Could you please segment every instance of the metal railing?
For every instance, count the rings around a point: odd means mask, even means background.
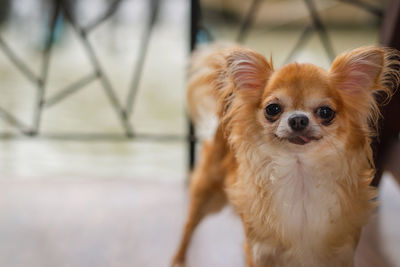
[[[136,138],[155,141],[184,140],[185,136],[170,134],[148,134],[136,132],[133,127],[131,120],[136,99],[144,63],[146,57],[150,39],[159,12],[160,0],[148,0],[149,12],[139,48],[137,52],[138,57],[133,70],[127,98],[125,103],[121,103],[116,96],[116,91],[109,79],[108,75],[101,64],[91,42],[88,37],[100,25],[113,16],[123,0],[115,0],[111,2],[105,12],[84,27],[78,24],[67,0],[54,0],[52,3],[51,16],[44,48],[41,55],[41,63],[40,74],[36,75],[32,69],[17,54],[13,47],[0,35],[0,49],[18,70],[36,89],[36,99],[31,124],[27,125],[14,116],[4,108],[0,108],[0,117],[12,126],[19,130],[20,134],[0,133],[0,138],[6,139],[32,137],[66,140],[72,139],[85,141],[102,139],[117,140],[123,140]],[[46,109],[60,103],[94,81],[99,81],[102,88],[119,121],[123,134],[96,133],[92,134],[77,133],[53,134],[44,134],[40,132],[41,118]],[[55,41],[56,25],[61,16],[71,25],[73,30],[77,35],[89,60],[92,70],[90,74],[85,75],[67,86],[63,89],[45,99],[45,94],[48,83],[48,75],[50,67],[50,62]]]

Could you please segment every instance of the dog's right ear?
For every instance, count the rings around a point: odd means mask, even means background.
[[[267,82],[273,71],[272,64],[268,63],[264,56],[252,50],[240,47],[229,49],[225,56],[226,64],[227,64],[220,81],[224,81],[218,87],[221,89],[217,91],[219,106],[218,114],[222,116],[228,111],[234,102],[239,102],[243,104],[257,104],[257,102],[261,101],[261,96]]]
[[[239,93],[248,94],[256,94],[264,88],[270,76],[273,71],[272,65],[260,54],[250,49],[241,48],[233,50],[229,53],[227,61],[228,65],[228,71],[236,88]]]
[[[237,47],[227,51],[225,55],[226,67],[219,80],[223,82],[217,86],[218,113],[226,127],[235,115],[236,114],[241,113],[246,109],[252,109],[260,104],[262,95],[265,87],[273,71],[272,62],[271,64],[266,60],[264,56],[252,50],[240,47]]]

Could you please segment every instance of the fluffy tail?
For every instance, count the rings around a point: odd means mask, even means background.
[[[213,44],[200,47],[194,52],[191,58],[189,73],[187,97],[188,108],[189,114],[196,127],[196,133],[199,138],[204,139],[210,139],[212,138],[219,123],[217,113],[218,112],[217,101],[215,90],[218,86],[218,82],[226,69],[227,60],[226,59],[228,53],[235,45],[228,43],[215,43]]]

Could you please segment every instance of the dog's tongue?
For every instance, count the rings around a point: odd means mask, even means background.
[[[302,135],[298,136],[304,143],[306,143],[310,142],[310,139],[305,136],[300,136]]]
[[[309,143],[309,142],[313,139],[302,135],[299,135],[292,138],[288,138],[289,142],[299,145],[304,145]]]

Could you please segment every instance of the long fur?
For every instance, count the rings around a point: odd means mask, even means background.
[[[374,174],[373,160],[370,144],[379,114],[376,95],[383,91],[388,99],[399,82],[399,55],[397,51],[378,47],[363,47],[338,56],[329,71],[310,64],[290,64],[276,71],[263,56],[251,50],[236,46],[214,45],[199,50],[193,55],[188,86],[188,107],[191,115],[196,124],[204,123],[205,113],[218,118],[218,125],[212,138],[204,141],[199,163],[194,171],[191,192],[192,201],[188,219],[180,247],[174,259],[174,266],[183,266],[187,247],[195,227],[206,214],[220,209],[228,199],[242,219],[246,235],[246,247],[247,266],[333,266],[353,266],[353,254],[359,239],[361,229],[374,205],[373,199],[377,193],[369,186]],[[287,134],[286,117],[297,112],[309,116],[311,132],[318,138],[305,145],[290,144],[281,134]],[[315,108],[323,104],[332,106],[337,113],[331,125],[324,125],[315,114]],[[282,116],[273,121],[268,121],[264,113],[265,105],[278,100],[284,108]]]

